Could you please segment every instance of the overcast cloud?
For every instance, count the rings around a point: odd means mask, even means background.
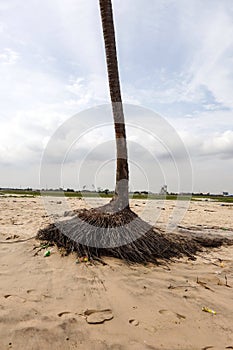
[[[233,191],[233,52],[233,3],[229,0],[189,0],[150,0],[145,4],[145,0],[112,0],[113,4],[123,99],[125,103],[142,106],[158,113],[172,126],[183,142],[190,155],[193,169],[193,190],[207,192]],[[97,0],[56,0],[38,1],[0,0],[0,97],[1,103],[0,116],[1,130],[0,147],[1,187],[14,186],[26,186],[39,187],[40,162],[46,145],[59,126],[81,111],[109,102],[106,68],[100,18]],[[112,129],[110,125],[107,129],[97,127],[94,131],[86,130],[86,136],[81,138],[74,148],[76,156],[72,152],[66,162],[66,176],[62,181],[64,186],[77,188],[82,185],[101,187],[114,188],[114,159],[115,155]],[[131,184],[134,189],[145,189],[149,180],[149,190],[157,191],[166,182],[170,191],[179,189],[177,176],[173,176],[172,161],[168,151],[155,142],[149,132],[151,128],[151,118],[144,114],[134,129],[127,126],[129,141],[129,154],[131,158]],[[70,145],[69,132],[63,128],[64,138],[53,156],[53,162]],[[183,154],[180,144],[174,142],[172,155],[182,170]],[[78,181],[76,175],[85,154],[89,154],[87,161],[82,166],[82,173]],[[96,121],[96,126],[106,122],[106,117],[101,118],[101,112]],[[189,190],[190,182],[185,180],[180,189]],[[146,136],[139,130],[139,126],[145,129]],[[152,128],[156,134],[156,123]]]

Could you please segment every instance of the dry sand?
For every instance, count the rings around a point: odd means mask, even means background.
[[[83,263],[76,264],[76,256],[62,257],[56,248],[52,248],[52,255],[44,258],[44,251],[40,251],[35,257],[33,248],[41,244],[35,240],[20,241],[34,236],[39,229],[47,224],[50,220],[45,211],[40,198],[12,198],[0,197],[1,212],[0,219],[0,261],[1,265],[0,276],[0,349],[30,350],[49,349],[53,350],[90,349],[99,350],[110,349],[114,350],[127,349],[137,350],[146,349],[233,349],[233,287],[233,247],[225,247],[200,254],[195,261],[183,259],[161,266],[128,266],[116,259],[106,259],[106,266]],[[232,218],[233,206],[227,206],[212,202],[193,202],[185,209],[186,203],[181,204],[185,215],[180,225],[201,230],[217,230],[223,234],[233,232],[233,223]],[[144,211],[146,204],[142,201],[132,201],[132,208],[153,221],[153,214],[159,227],[166,227],[169,216],[173,215],[175,202],[169,201],[162,203],[155,200],[150,206],[150,210]],[[68,199],[71,207],[79,207],[92,204],[76,199]],[[216,311],[216,315],[201,311],[204,305]],[[111,311],[89,313],[88,317],[83,314],[85,310],[107,310]],[[94,322],[105,318],[109,319],[101,324],[91,324],[86,321]],[[59,199],[51,199],[51,204],[57,204]]]

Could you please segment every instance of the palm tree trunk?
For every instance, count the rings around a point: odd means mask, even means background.
[[[129,177],[127,149],[125,125],[123,107],[122,103],[118,67],[116,47],[114,26],[111,0],[99,0],[105,46],[105,50],[107,66],[109,86],[111,99],[115,130],[116,148],[117,161],[116,174],[116,180],[115,193],[112,201],[119,211],[129,207],[129,191],[128,187]]]

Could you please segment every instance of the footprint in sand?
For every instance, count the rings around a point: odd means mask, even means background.
[[[36,291],[34,290],[36,289],[29,289],[25,292],[27,292],[27,294],[29,294]]]
[[[26,302],[26,298],[21,297],[16,295],[7,294],[3,296],[5,297],[3,298],[7,299],[12,300],[10,301],[14,300],[18,302],[22,302],[22,303]]]
[[[139,325],[139,321],[135,319],[131,319],[130,318],[129,323],[134,326],[138,326]]]
[[[92,309],[88,310],[88,308],[83,314],[86,318],[87,323],[92,324],[100,324],[106,321],[108,321],[112,319],[114,317],[111,309],[107,309],[99,310]]]
[[[64,315],[72,313],[68,311],[66,311],[58,313],[58,316],[61,317]]]

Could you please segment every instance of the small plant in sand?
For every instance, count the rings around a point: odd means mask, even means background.
[[[149,262],[157,262],[157,259],[168,259],[174,257],[186,256],[193,258],[196,252],[202,249],[203,246],[212,247],[216,247],[227,241],[225,238],[213,238],[201,236],[194,236],[190,234],[170,234],[162,232],[141,219],[129,208],[129,177],[127,147],[125,124],[119,77],[112,7],[111,0],[99,0],[105,48],[109,86],[114,121],[117,158],[115,191],[112,200],[106,205],[96,208],[88,210],[84,209],[75,211],[75,215],[59,222],[52,224],[38,232],[37,238],[48,242],[55,243],[58,247],[62,247],[68,253],[75,251],[80,256],[86,256],[90,259],[95,259],[104,256],[111,256],[122,259],[128,262],[146,263]]]

